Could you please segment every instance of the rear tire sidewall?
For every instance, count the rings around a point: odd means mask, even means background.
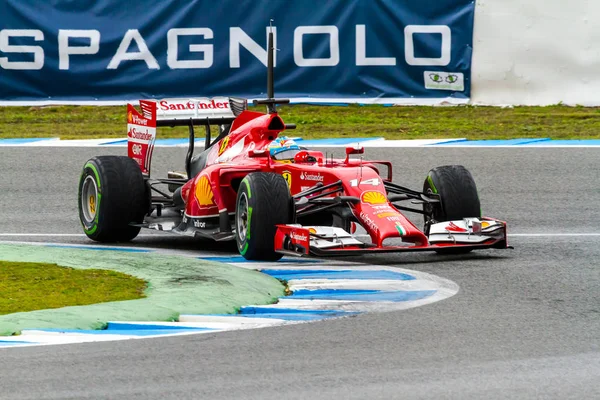
[[[78,199],[79,218],[85,234],[91,239],[101,242],[124,242],[136,238],[141,228],[129,224],[134,223],[141,223],[148,209],[148,200],[145,183],[139,167],[134,160],[127,157],[115,156],[98,156],[85,162],[79,184]],[[90,213],[90,191],[85,188],[95,185],[95,212],[92,219]]]

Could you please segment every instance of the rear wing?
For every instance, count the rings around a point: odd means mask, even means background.
[[[191,124],[196,125],[219,125],[230,124],[242,112],[247,109],[247,102],[245,99],[222,97],[216,97],[211,99],[207,98],[187,99],[165,99],[154,102],[157,109],[157,126],[187,126]]]
[[[138,163],[144,176],[149,177],[152,154],[156,137],[156,128],[162,126],[188,126],[190,130],[190,146],[186,163],[186,167],[193,151],[194,139],[194,125],[201,125],[206,126],[206,148],[210,146],[210,125],[217,125],[224,126],[232,123],[238,115],[248,108],[246,99],[222,97],[216,97],[211,99],[206,98],[148,100],[139,100],[141,113],[131,104],[127,104],[128,138],[128,156]]]

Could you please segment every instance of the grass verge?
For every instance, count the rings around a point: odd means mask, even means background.
[[[600,138],[600,108],[569,107],[565,106],[499,108],[495,107],[463,106],[452,107],[410,106],[389,107],[377,105],[360,106],[356,105],[338,106],[293,105],[280,107],[280,114],[286,123],[297,123],[298,129],[287,134],[307,138],[355,137],[383,137],[390,139],[464,138],[473,139],[496,139],[542,137],[557,139],[583,139]],[[59,137],[63,139],[111,138],[122,138],[126,136],[125,106],[103,107],[79,106],[49,106],[45,107],[0,107],[0,138]],[[161,128],[158,133],[159,138],[187,137],[187,128]],[[262,107],[252,109],[263,111]]]
[[[119,272],[104,270],[79,270],[54,264],[0,261],[0,315],[69,306],[86,305],[105,302],[137,299],[145,297],[144,292],[147,286],[146,281]]]

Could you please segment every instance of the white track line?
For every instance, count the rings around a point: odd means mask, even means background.
[[[600,236],[600,233],[513,233],[507,235],[510,237],[583,237],[587,236],[592,237],[596,237]]]
[[[83,238],[88,237],[84,234],[69,234],[47,233],[0,233],[0,237],[79,237]],[[141,234],[136,237],[176,237],[174,234],[155,233],[157,234]]]

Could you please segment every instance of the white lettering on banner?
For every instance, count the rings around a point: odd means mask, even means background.
[[[339,37],[338,27],[331,25],[327,26],[299,26],[294,31],[294,41],[293,45],[294,53],[294,60],[297,65],[301,67],[332,66],[338,65],[340,60]],[[330,54],[329,58],[305,58],[304,53],[303,36],[311,34],[324,34],[329,35],[329,46]]]
[[[206,224],[206,222],[202,222],[194,219],[193,222],[194,227],[199,228],[205,228]]]
[[[285,45],[293,48],[293,56],[295,64],[300,67],[332,67],[340,64],[340,41],[338,28],[333,25],[315,26],[299,26],[294,29],[293,43]],[[445,25],[407,25],[404,30],[405,61],[409,66],[447,66],[451,60],[451,29]],[[32,38],[37,42],[44,42],[44,34],[41,30],[27,29],[2,29],[0,33],[0,56],[0,68],[15,70],[38,70],[44,68],[45,56],[43,47],[34,45],[10,45],[10,38]],[[179,60],[179,36],[197,36],[210,41],[215,40],[212,28],[203,27],[195,28],[174,28],[167,31],[167,66],[171,69],[206,69],[214,66],[214,43],[192,44],[188,45],[188,52],[202,55],[203,59],[191,60]],[[70,55],[92,56],[99,54],[101,45],[101,32],[95,29],[83,30],[60,29],[57,33],[59,69],[66,70],[71,68]],[[128,29],[124,35],[117,50],[107,66],[109,70],[118,69],[122,61],[144,61],[148,69],[160,69],[159,63],[148,47],[145,40],[137,29]],[[266,66],[267,50],[259,45],[239,27],[229,27],[229,68],[241,68],[240,47],[244,48]],[[355,66],[397,66],[397,57],[367,57],[368,49],[366,37],[368,26],[363,24],[355,25]],[[440,58],[415,57],[415,34],[427,34],[442,34]],[[304,36],[319,35],[328,37],[329,57],[312,58],[305,54]],[[73,46],[69,45],[69,38],[89,38],[89,45]],[[32,61],[10,61],[7,54],[34,56]],[[273,27],[275,47],[277,42],[277,29]],[[128,51],[135,45],[138,51]],[[266,33],[272,28],[266,27]]]
[[[451,31],[449,27],[445,25],[409,25],[404,28],[405,46],[405,58],[408,65],[415,66],[445,66],[449,64],[451,60]],[[417,33],[441,34],[442,38],[441,47],[441,54],[439,58],[417,58],[414,54],[414,34]]]
[[[242,46],[259,60],[267,67],[267,46],[263,49],[248,35],[239,27],[231,27],[230,32],[229,55],[230,59],[229,64],[231,68],[240,68],[240,46]],[[273,47],[277,49],[277,31],[276,27],[272,27],[273,34]],[[273,65],[276,66],[277,52],[275,50],[273,57]],[[267,37],[267,44],[268,42],[268,35],[271,29],[271,27],[266,27]]]
[[[356,66],[396,66],[396,57],[366,57],[366,25],[356,25]]]
[[[122,61],[133,61],[138,60],[145,61],[149,69],[161,69],[157,61],[150,51],[145,41],[137,29],[130,29],[125,34],[114,56],[107,67],[107,69],[117,69]],[[135,41],[139,51],[135,52],[128,52],[128,50],[131,45],[132,41]]]
[[[70,55],[92,55],[98,53],[100,45],[100,32],[97,30],[64,30],[60,29],[58,35],[59,63],[59,70],[68,70],[70,65]],[[69,38],[78,38],[89,39],[90,43],[85,46],[69,46]]]
[[[0,57],[0,67],[7,70],[39,70],[43,68],[44,64],[44,49],[40,46],[12,45],[9,43],[11,37],[30,37],[37,41],[44,41],[44,33],[40,30],[3,29],[5,30],[0,30],[0,52],[12,54],[33,54],[33,61],[9,61],[8,57]]]
[[[197,69],[210,68],[213,64],[213,45],[209,44],[190,44],[187,50],[191,53],[203,53],[203,59],[199,60],[178,60],[178,44],[179,36],[200,36],[206,39],[213,39],[213,31],[208,28],[177,28],[175,29],[170,29],[167,34],[168,45],[167,54],[167,64],[172,69]]]

